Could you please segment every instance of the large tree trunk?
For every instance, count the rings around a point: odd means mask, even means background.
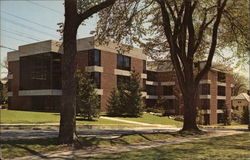
[[[197,113],[196,98],[196,93],[189,90],[188,91],[187,89],[186,94],[183,95],[184,105],[184,122],[183,126],[182,131],[186,131],[190,130],[194,131],[198,131],[200,129],[197,127],[197,123],[196,121]]]
[[[75,60],[77,59],[75,58],[77,51],[76,42],[76,38],[77,30],[78,26],[76,26],[76,18],[74,18],[76,15],[76,11],[71,7],[75,5],[69,1],[66,1],[65,6],[65,10],[67,10],[65,13],[65,20],[64,27],[63,42],[64,52],[62,58],[62,83],[61,116],[60,122],[59,141],[62,144],[72,144],[76,138],[76,98],[75,93],[76,95],[76,85],[74,75],[75,75],[76,65]]]

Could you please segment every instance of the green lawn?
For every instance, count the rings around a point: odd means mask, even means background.
[[[5,110],[1,109],[3,110],[0,110],[1,117],[0,115],[1,122],[2,124],[7,123],[32,123],[36,124],[49,123],[59,123],[60,117],[59,113],[55,113],[39,112],[23,111],[9,110]],[[77,124],[92,125],[100,125],[104,124],[117,125],[124,125],[135,126],[135,125],[127,123],[119,122],[110,120],[102,119],[95,118],[94,121],[89,121],[81,120],[81,119],[77,117]]]
[[[182,126],[182,122],[173,120],[168,118],[169,117],[161,117],[149,114],[150,113],[145,113],[141,116],[143,117],[133,118],[125,117],[127,118],[121,117],[114,117],[117,118],[127,120],[139,122],[154,124],[170,125]]]
[[[1,140],[1,149],[3,157],[4,158],[8,158],[10,159],[15,157],[19,157],[31,155],[41,155],[49,151],[68,150],[71,148],[65,145],[58,145],[57,140],[56,138],[48,138],[46,139],[41,139],[19,140]],[[165,139],[172,138],[179,135],[174,133],[168,134],[160,133],[158,134],[142,134],[124,135],[120,137],[111,139],[104,139],[93,137],[88,137],[80,138],[80,141],[82,145],[81,147],[98,147],[103,146],[120,145],[136,143],[145,142],[155,140]]]
[[[114,154],[108,154],[87,159],[90,160],[110,159],[115,160],[172,160],[183,160],[181,159],[194,160],[209,159],[224,160],[228,159],[233,160],[245,160],[250,158],[250,133],[241,134],[237,135],[221,137],[214,138],[202,140],[196,140],[196,141],[177,144],[147,149],[129,152],[126,152]],[[88,158],[83,158],[86,159]],[[81,159],[76,159],[79,160]]]

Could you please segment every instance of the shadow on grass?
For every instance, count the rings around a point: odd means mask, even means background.
[[[77,117],[76,120],[79,121],[83,121],[92,122],[96,122],[98,120],[92,119],[88,119]]]

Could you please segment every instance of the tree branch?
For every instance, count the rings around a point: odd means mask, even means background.
[[[103,2],[101,2],[101,3],[90,8],[83,13],[79,14],[78,15],[78,24],[81,24],[84,20],[88,18],[94,14],[100,11],[101,10],[113,5],[117,0],[107,0]],[[67,0],[69,1],[71,0]]]

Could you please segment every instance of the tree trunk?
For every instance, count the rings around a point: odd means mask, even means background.
[[[76,19],[74,18],[74,14],[72,11],[72,14],[65,14],[65,20],[64,29],[63,40],[64,52],[62,56],[62,96],[61,103],[62,101],[61,108],[60,130],[59,133],[59,142],[62,144],[71,144],[75,142],[76,136],[76,85],[75,78],[76,64],[75,60],[76,60],[77,47],[76,40],[77,29],[76,24]]]
[[[197,98],[196,94],[197,90],[196,91],[195,87],[190,87],[195,85],[189,84],[187,82],[187,86],[184,91],[186,92],[183,94],[184,106],[184,122],[183,126],[182,131],[186,131],[190,130],[191,131],[199,131],[199,127],[198,129],[196,120],[197,114]]]

